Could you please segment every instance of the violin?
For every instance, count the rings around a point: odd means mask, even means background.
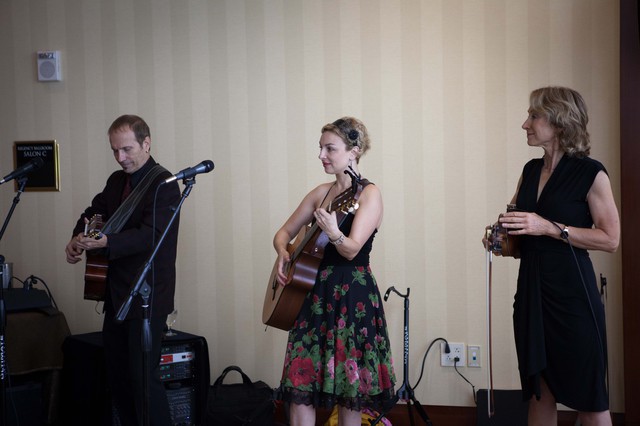
[[[496,254],[507,257],[520,258],[520,238],[516,235],[509,235],[508,230],[501,225],[499,221],[494,224],[487,227],[486,230],[486,236],[488,241],[488,245],[487,249]],[[518,210],[514,204],[508,204],[506,211],[510,212]],[[499,218],[504,215],[500,213]]]

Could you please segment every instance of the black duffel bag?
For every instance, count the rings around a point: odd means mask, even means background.
[[[274,390],[262,381],[253,382],[238,366],[228,366],[216,380],[209,390],[208,396],[206,418],[206,425],[213,426],[269,426],[273,424],[273,418],[275,410]],[[230,371],[237,371],[242,377],[242,383],[223,384],[225,377]]]

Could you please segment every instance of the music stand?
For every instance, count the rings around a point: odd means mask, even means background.
[[[398,390],[389,404],[374,420],[369,422],[372,426],[377,424],[392,407],[396,405],[399,400],[405,401],[409,415],[410,423],[413,426],[414,424],[414,419],[411,407],[413,406],[427,426],[431,426],[432,424],[430,419],[420,403],[415,397],[413,389],[408,381],[409,370],[408,366],[409,348],[409,300],[410,288],[407,288],[407,294],[401,294],[392,286],[386,292],[384,296],[384,301],[387,302],[390,292],[392,291],[404,299],[404,323],[403,368],[403,382],[399,390]]]

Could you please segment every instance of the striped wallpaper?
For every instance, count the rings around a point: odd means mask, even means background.
[[[320,127],[346,114],[361,118],[371,132],[372,150],[360,161],[363,174],[382,188],[386,218],[375,243],[372,266],[382,292],[392,285],[401,291],[411,288],[410,382],[416,382],[426,348],[435,337],[485,347],[485,256],[480,242],[484,227],[495,220],[512,196],[523,164],[543,151],[527,147],[523,129],[530,90],[545,85],[568,85],[583,93],[590,108],[593,155],[609,169],[615,193],[619,197],[618,1],[608,0],[0,0],[0,8],[0,131],[0,171],[11,171],[13,141],[54,140],[60,145],[61,191],[24,193],[0,246],[18,278],[34,274],[48,282],[74,334],[98,330],[101,324],[100,307],[82,300],[83,268],[66,264],[63,252],[75,220],[117,165],[111,156],[105,131],[113,119],[124,112],[142,115],[152,127],[152,155],[174,172],[209,158],[216,164],[213,173],[200,176],[182,211],[178,261],[177,328],[207,337],[213,378],[228,364],[238,364],[252,377],[276,385],[281,371],[287,333],[261,325],[262,301],[275,255],[270,239],[308,190],[327,179],[317,158]],[[511,258],[494,261],[494,380],[497,388],[510,389],[519,385],[510,318],[518,263]],[[623,393],[620,255],[593,253],[596,268],[610,283],[607,303],[612,411],[623,411]],[[450,368],[440,367],[437,347],[425,362],[425,376],[415,394],[423,404],[473,406],[471,387]],[[37,50],[61,50],[63,81],[50,83],[37,82],[35,62]],[[402,299],[391,296],[386,306],[398,374],[402,378]],[[480,369],[461,368],[461,372],[478,388],[486,388],[486,356]],[[5,216],[14,195],[11,184],[0,187],[0,213]]]

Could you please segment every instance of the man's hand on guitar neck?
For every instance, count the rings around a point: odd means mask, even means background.
[[[76,236],[77,243],[77,247],[84,250],[93,250],[108,247],[108,239],[106,235],[101,233],[96,237],[86,236],[82,233],[81,233]]]
[[[77,242],[77,237],[73,237],[69,242],[65,249],[67,263],[74,264],[80,261],[83,250],[78,247]]]
[[[67,245],[65,249],[67,261],[69,263],[74,264],[82,260],[82,253],[86,250],[93,250],[107,247],[108,243],[108,237],[101,233],[99,238],[88,237],[81,233],[80,233],[72,238]]]

